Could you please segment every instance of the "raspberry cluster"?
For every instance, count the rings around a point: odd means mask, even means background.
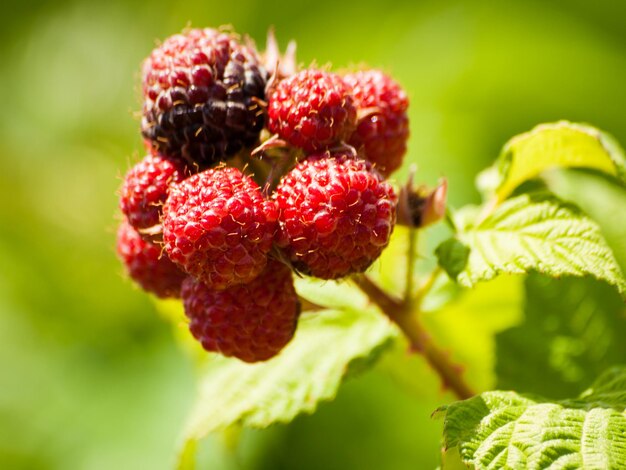
[[[295,70],[295,57],[278,57],[274,42],[265,54],[259,54],[251,41],[229,32],[207,28],[189,30],[166,39],[142,64],[143,110],[141,129],[148,155],[127,172],[120,193],[120,209],[125,217],[118,232],[117,251],[130,277],[145,290],[161,297],[181,298],[192,334],[205,349],[248,362],[263,361],[277,355],[293,337],[301,310],[293,281],[293,273],[334,280],[365,271],[387,246],[396,221],[397,195],[385,178],[401,165],[408,137],[407,96],[398,84],[379,70],[368,70],[342,75],[319,69]]]

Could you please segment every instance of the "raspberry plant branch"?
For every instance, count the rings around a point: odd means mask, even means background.
[[[433,283],[428,282],[421,290],[417,301],[408,303],[395,298],[383,290],[368,277],[363,274],[351,277],[355,283],[380,309],[388,318],[396,324],[407,338],[413,348],[423,356],[440,377],[444,386],[453,391],[458,398],[465,399],[472,397],[475,393],[466,382],[462,375],[462,367],[451,362],[448,353],[440,348],[433,342],[432,338],[419,319],[419,300],[425,294],[424,287],[431,288]],[[437,278],[435,274],[430,279]]]

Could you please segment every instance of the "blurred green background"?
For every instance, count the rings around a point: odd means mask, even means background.
[[[0,276],[0,467],[10,469],[170,469],[178,434],[194,396],[193,368],[178,347],[167,324],[156,314],[150,299],[125,280],[114,254],[117,196],[122,174],[143,152],[139,135],[139,65],[155,42],[186,27],[232,24],[239,33],[248,33],[263,47],[266,29],[273,24],[281,44],[295,37],[301,63],[331,63],[336,67],[364,63],[385,69],[406,87],[411,99],[410,115],[412,130],[408,159],[420,165],[419,180],[433,185],[440,175],[449,177],[452,206],[479,200],[472,183],[476,172],[488,165],[508,138],[541,122],[565,119],[590,122],[626,142],[626,52],[625,3],[607,0],[465,2],[449,1],[342,2],[321,0],[304,2],[245,0],[233,2],[112,0],[108,2],[23,0],[4,4],[0,42]],[[429,417],[434,408],[451,398],[440,391],[436,380],[425,366],[418,365],[412,381],[424,387],[416,394],[390,378],[384,366],[348,382],[335,402],[321,405],[317,415],[298,418],[293,424],[244,434],[240,448],[232,454],[221,438],[210,439],[201,453],[207,468],[293,469],[433,468],[437,465],[440,424]],[[493,361],[478,349],[474,361]]]

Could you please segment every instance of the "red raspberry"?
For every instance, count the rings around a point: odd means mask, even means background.
[[[143,289],[156,295],[161,298],[176,297],[180,296],[181,285],[186,276],[167,256],[158,245],[143,240],[141,236],[128,222],[124,221],[119,227],[117,235],[117,252],[131,278],[139,284]]]
[[[267,262],[267,255],[272,246],[277,224],[277,210],[273,201],[266,201],[260,192],[259,186],[250,178],[242,174],[240,170],[232,167],[223,167],[199,173],[172,187],[164,209],[163,226],[163,238],[168,255],[187,272],[201,280],[211,289],[220,290],[235,285],[249,282],[262,272]]]
[[[160,153],[182,157],[201,166],[209,166],[225,158],[232,156],[244,147],[254,145],[264,125],[264,112],[259,102],[264,99],[267,74],[262,66],[257,52],[251,48],[243,45],[231,34],[227,34],[208,29],[192,29],[185,33],[172,36],[152,52],[143,64],[143,91],[145,100],[143,108],[142,133]]]
[[[409,134],[407,110],[408,106],[408,99],[406,94],[399,84],[380,71],[376,70],[367,70],[344,76],[344,80],[352,90],[359,111],[364,114],[359,120],[357,128],[349,139],[348,143],[358,149],[363,156],[374,164],[383,175],[387,176],[401,166],[403,158],[406,152],[406,146]]]
[[[183,282],[182,295],[185,312],[190,321],[190,330],[194,337],[200,341],[205,350],[219,352],[226,356],[234,356],[246,362],[264,361],[278,354],[294,335],[300,310],[299,302],[294,287],[290,269],[280,262],[271,260],[262,274],[250,283],[219,291],[212,290],[191,276]]]
[[[283,178],[274,195],[279,208],[280,233],[278,239],[279,246],[284,249],[296,269],[304,273],[324,279],[334,279],[365,270],[377,258],[388,243],[395,221],[396,211],[395,206],[397,198],[391,186],[374,170],[369,162],[355,158],[347,154],[336,154],[331,157],[326,153],[308,157]]]
[[[269,98],[268,120],[269,129],[291,144],[308,152],[324,149],[349,137],[356,127],[356,107],[348,88],[340,77],[334,74],[317,70],[305,70],[280,82]]]
[[[186,172],[184,164],[180,161],[156,155],[148,155],[127,172],[121,189],[120,200],[120,208],[126,216],[129,223],[136,229],[140,230],[154,226],[160,223],[162,208],[167,196],[170,185],[183,180]]]

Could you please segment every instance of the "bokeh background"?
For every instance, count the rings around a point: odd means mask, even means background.
[[[299,61],[344,67],[362,63],[388,70],[409,91],[412,132],[408,160],[419,165],[419,180],[433,185],[441,175],[449,179],[452,206],[479,200],[472,183],[476,173],[490,163],[508,138],[541,122],[567,119],[592,123],[626,142],[626,4],[611,0],[401,1],[392,2],[319,0],[302,2],[249,0],[225,1],[68,0],[48,1],[24,0],[4,3],[0,37],[0,411],[0,468],[14,469],[164,469],[172,466],[178,435],[194,396],[193,368],[149,298],[126,281],[114,253],[117,194],[123,172],[143,155],[139,133],[139,64],[159,39],[179,31],[184,27],[232,24],[238,32],[250,34],[262,47],[268,26],[274,25],[279,41],[297,38]],[[207,468],[294,469],[434,468],[437,464],[441,423],[430,420],[430,412],[451,397],[443,394],[425,366],[413,380],[425,389],[409,392],[381,368],[347,382],[335,402],[321,405],[317,415],[300,417],[292,425],[245,433],[237,450],[232,448],[233,435],[209,439],[201,453]]]

